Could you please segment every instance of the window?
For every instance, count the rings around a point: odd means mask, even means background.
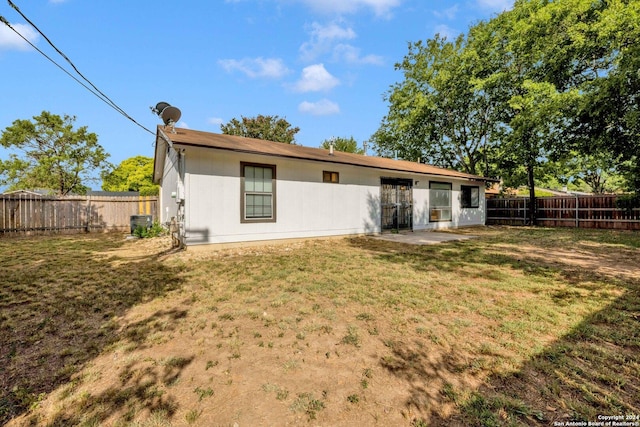
[[[451,197],[452,183],[430,182],[429,185],[430,222],[451,221],[452,216],[451,211]]]
[[[479,187],[475,186],[461,186],[461,208],[479,208],[479,202],[480,196]]]
[[[339,183],[339,172],[323,171],[323,182],[328,183]]]
[[[241,222],[275,222],[276,217],[275,198],[276,167],[272,165],[254,164],[241,162]]]

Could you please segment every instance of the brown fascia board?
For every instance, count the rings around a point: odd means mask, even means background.
[[[164,136],[169,138],[173,144],[225,150],[250,154],[255,154],[295,159],[315,161],[380,169],[397,172],[414,173],[425,175],[431,175],[485,182],[499,182],[496,179],[478,176],[419,163],[336,151],[331,155],[327,149],[314,148],[237,136],[176,128],[174,133],[159,125],[158,132],[163,132]]]
[[[164,172],[164,167],[166,152],[166,144],[168,144],[164,137],[164,132],[158,127],[156,138],[154,152],[154,164],[152,178],[152,182],[155,184],[159,184],[162,176]]]

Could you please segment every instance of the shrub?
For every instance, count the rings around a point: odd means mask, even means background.
[[[156,220],[152,225],[152,226],[148,228],[142,225],[138,225],[134,231],[133,235],[140,238],[149,238],[161,236],[166,234],[166,229]]]

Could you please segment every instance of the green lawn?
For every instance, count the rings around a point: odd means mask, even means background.
[[[120,236],[99,235],[0,239],[0,422],[15,425],[286,425],[551,425],[555,421],[597,421],[598,415],[640,414],[640,233],[626,232],[524,228],[484,228],[457,231],[480,236],[474,240],[419,247],[365,238],[325,240],[213,252],[169,252],[166,239],[126,241]]]

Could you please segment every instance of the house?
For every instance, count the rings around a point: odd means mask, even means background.
[[[1,194],[3,195],[12,196],[22,196],[43,197],[53,194],[53,190],[42,189],[38,189],[28,190],[23,189],[19,190],[8,191]]]
[[[110,191],[94,190],[90,190],[85,194],[88,196],[111,197],[139,197],[141,192],[137,191]]]
[[[286,144],[242,137],[177,128],[159,126],[157,130],[154,165],[154,183],[160,184],[160,222],[178,224],[180,242],[185,245],[222,244],[316,237],[374,234],[392,230],[426,230],[485,224],[485,183],[491,179],[418,163]]]

